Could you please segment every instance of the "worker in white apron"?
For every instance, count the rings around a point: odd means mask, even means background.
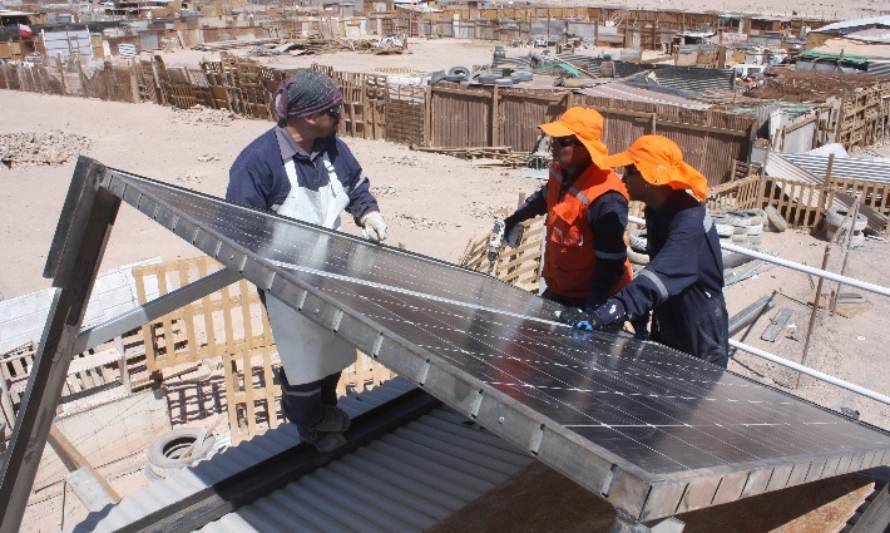
[[[275,108],[279,118],[278,125],[260,136],[243,150],[231,168],[226,198],[230,201],[276,212],[281,215],[332,229],[339,229],[341,212],[347,211],[362,228],[366,238],[379,243],[386,238],[387,227],[360,166],[346,144],[335,135],[342,106],[342,97],[334,81],[329,77],[316,71],[303,70],[285,81],[274,97]],[[332,450],[346,442],[343,434],[349,426],[349,416],[337,407],[336,389],[341,370],[355,361],[355,348],[332,332],[315,324],[281,300],[267,293],[262,294],[279,351],[282,367],[279,376],[283,390],[282,405],[286,418],[297,425],[303,442],[311,443],[324,452]],[[273,248],[300,247],[300,263],[313,262],[313,268],[324,268],[329,237],[319,233],[312,243],[288,243],[287,228],[282,228],[273,237]]]

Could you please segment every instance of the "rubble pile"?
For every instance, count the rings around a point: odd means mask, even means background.
[[[57,166],[65,163],[90,147],[92,141],[85,136],[63,132],[59,130],[52,130],[43,132],[27,132],[0,134],[0,162],[4,168],[18,168],[34,166]]]
[[[173,121],[180,124],[195,125],[203,125],[226,126],[236,119],[237,115],[233,112],[229,110],[217,109],[209,108],[201,105],[197,105],[187,109],[174,109],[174,117]]]
[[[817,71],[782,69],[775,69],[776,74],[765,79],[762,85],[746,92],[746,96],[763,99],[792,101],[797,102],[815,102],[824,101],[827,97],[843,95],[861,87],[871,87],[878,81],[876,77],[864,74],[854,76]]]

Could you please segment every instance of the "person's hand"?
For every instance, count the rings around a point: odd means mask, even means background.
[[[363,234],[366,238],[374,242],[383,242],[387,237],[387,226],[382,215],[379,212],[375,211],[364,216],[362,220]]]
[[[513,248],[517,247],[520,243],[522,239],[524,228],[521,222],[512,220],[508,218],[504,220],[504,236],[503,240],[504,244]]]
[[[601,327],[601,325],[594,315],[580,308],[570,308],[559,315],[560,321],[576,329],[587,331],[592,331]]]

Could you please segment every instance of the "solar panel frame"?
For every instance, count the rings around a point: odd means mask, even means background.
[[[439,355],[414,344],[383,324],[345,307],[323,291],[299,281],[293,273],[275,265],[193,220],[186,212],[178,211],[152,194],[151,187],[162,187],[218,202],[219,198],[155,181],[120,170],[108,169],[103,184],[109,191],[231,269],[241,272],[246,279],[289,303],[317,323],[328,328],[399,374],[413,381],[453,408],[475,420],[492,432],[520,447],[589,490],[604,497],[628,515],[644,522],[810,481],[883,464],[888,460],[888,448],[873,449],[852,455],[784,457],[780,460],[760,460],[661,474],[648,472],[608,449],[562,426],[546,416],[450,363]],[[387,247],[389,251],[439,267],[458,270],[463,274],[493,280],[488,276],[424,256]],[[242,208],[293,224],[367,245],[367,241],[246,207]],[[504,289],[528,295],[523,291],[498,281]],[[803,400],[782,391],[777,391],[797,401]],[[886,436],[883,430],[871,428]]]

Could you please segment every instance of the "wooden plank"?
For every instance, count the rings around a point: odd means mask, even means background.
[[[253,330],[248,297],[248,292],[249,288],[246,280],[242,279],[239,283],[239,294],[241,298],[242,305],[240,305],[243,324],[244,337],[245,345],[241,353],[243,366],[245,395],[248,430],[250,435],[256,434],[256,423],[255,402],[253,380],[253,369],[250,342],[253,337]]]
[[[68,470],[72,472],[83,468],[91,477],[93,477],[112,502],[116,504],[122,499],[108,482],[101,476],[81,453],[76,448],[54,423],[49,428],[48,441],[56,454]]]
[[[186,344],[185,353],[177,354],[176,360],[197,360],[199,355],[199,346],[196,339],[194,323],[194,312],[192,302],[180,308],[182,322],[186,333]],[[183,260],[178,262],[179,287],[184,287],[190,283],[189,273],[190,267],[192,262]]]
[[[227,287],[222,290],[223,303],[223,316],[225,335],[225,347],[223,355],[228,417],[229,417],[229,425],[233,440],[233,444],[236,444],[242,440],[241,429],[238,422],[237,411],[237,394],[240,389],[236,381],[236,375],[235,360],[232,348],[232,341],[233,333],[230,303],[231,302],[230,293],[231,287]]]

